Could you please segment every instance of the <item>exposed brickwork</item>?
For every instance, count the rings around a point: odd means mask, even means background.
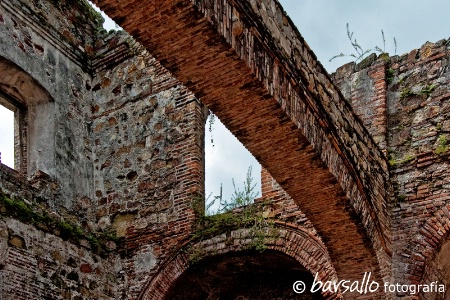
[[[29,218],[26,223],[17,220],[11,211],[5,210],[3,199],[0,205],[0,296],[4,299],[106,299],[115,299],[117,295],[122,294],[124,287],[123,283],[124,272],[121,261],[117,260],[116,246],[114,242],[108,242],[111,252],[100,255],[95,253],[90,243],[85,239],[75,243],[64,235],[60,227],[50,228],[51,224]],[[20,173],[0,164],[0,198],[6,195],[12,199],[24,201],[18,208],[23,210],[15,213],[26,214],[31,210],[40,215],[50,217],[65,224],[72,223],[82,228],[82,216],[63,210],[56,212],[47,204],[52,204],[58,191],[58,184],[47,175],[40,172],[28,180]],[[23,215],[18,217],[25,219]]]
[[[361,92],[354,93],[353,90],[369,91],[370,99],[383,99],[377,96],[386,94],[385,103],[376,104],[375,110],[369,105],[359,112],[361,118],[369,120],[372,116],[383,115],[387,106],[388,133],[387,148],[391,170],[390,181],[393,187],[392,202],[392,223],[395,234],[393,241],[393,280],[400,283],[417,284],[427,284],[436,280],[448,284],[449,278],[445,278],[437,259],[441,246],[447,241],[448,221],[448,204],[450,199],[448,165],[449,149],[447,140],[450,129],[448,122],[449,107],[449,70],[448,39],[434,43],[427,43],[420,48],[400,57],[394,57],[387,60],[380,59],[367,68],[356,70],[354,65],[347,65],[337,71],[334,77],[350,101],[356,104],[357,112],[359,104],[367,102],[366,98],[361,96]],[[380,69],[384,65],[386,69],[386,81],[391,82],[386,88],[383,84],[369,78],[374,69]],[[421,295],[420,299],[440,299],[445,296],[431,293]],[[375,135],[386,132],[383,127],[372,127],[368,129]],[[359,83],[350,87],[350,81]],[[408,297],[418,299],[417,295]],[[380,78],[383,73],[378,70]]]
[[[121,236],[126,236],[127,267],[130,278],[129,295],[135,297],[153,274],[152,268],[182,241],[189,236],[194,214],[191,204],[193,197],[204,193],[204,124],[206,116],[203,107],[195,97],[166,71],[150,54],[137,44],[133,51],[139,54],[114,67],[101,70],[93,81],[94,101],[92,108],[93,150],[96,154],[94,162],[94,172],[97,225],[101,228],[114,228],[119,230]],[[152,260],[151,264],[144,266],[142,260]]]
[[[177,253],[177,255],[168,259],[158,273],[149,283],[140,299],[163,299],[174,281],[189,267],[190,259],[190,253],[200,253],[204,257],[247,249],[252,240],[250,237],[253,235],[249,229],[240,229],[201,242],[193,245],[187,245]],[[276,250],[286,254],[294,258],[314,274],[319,273],[318,277],[325,281],[337,278],[334,270],[331,264],[323,243],[304,229],[278,224],[274,230],[269,231],[267,242],[268,249]],[[334,299],[336,294],[331,295],[323,295],[328,299]],[[270,238],[271,235],[276,238]]]
[[[331,210],[320,219],[312,223],[293,200],[270,175],[265,169],[262,169],[261,176],[262,197],[255,202],[270,201],[265,215],[295,227],[301,227],[307,229],[310,233],[320,239],[325,236],[319,230],[328,224],[333,223],[335,217],[343,218],[342,212],[351,208],[343,195],[338,195],[339,202],[336,204],[342,211]],[[338,247],[328,244],[327,246],[328,254],[333,262],[340,260],[339,264],[334,264],[338,275],[343,274],[341,278],[345,278],[352,272],[357,272],[353,275],[361,276],[361,271],[353,271],[354,262],[361,260],[361,255],[369,255],[373,260],[373,264],[377,265],[375,252],[370,253],[358,248],[358,241],[353,240],[347,236],[345,241],[341,241]],[[335,223],[333,225],[335,232],[340,232],[344,235],[349,226]],[[364,300],[364,296],[356,294],[352,295],[344,295],[350,299],[356,298]],[[348,251],[349,247],[355,251]],[[370,299],[373,295],[366,296]],[[358,230],[364,230],[360,227]]]
[[[345,98],[350,100],[350,103],[357,116],[360,117],[364,125],[372,136],[374,140],[386,155],[387,149],[387,97],[386,92],[387,88],[386,69],[386,60],[380,59],[368,67],[358,72],[354,70],[358,67],[352,62],[341,67],[332,75],[333,81],[339,88]],[[374,53],[358,65],[363,65],[367,61],[374,60]]]
[[[33,97],[42,102],[41,94],[49,95],[53,106],[41,118],[42,125],[51,127],[54,119],[56,131],[44,137],[41,132],[33,132],[30,136],[55,147],[56,158],[49,159],[47,167],[38,165],[28,178],[2,165],[0,186],[2,193],[34,203],[38,201],[46,204],[50,211],[76,223],[87,231],[105,231],[114,230],[119,237],[126,235],[128,226],[132,229],[124,248],[118,249],[125,258],[123,272],[119,277],[119,270],[111,269],[100,276],[99,281],[110,273],[122,281],[113,289],[109,289],[107,295],[118,297],[125,275],[130,278],[125,296],[132,298],[149,279],[153,265],[177,245],[177,239],[186,239],[194,216],[190,203],[193,195],[202,194],[204,182],[203,140],[205,115],[203,107],[197,99],[126,33],[106,33],[98,30],[96,19],[89,20],[80,27],[76,15],[84,15],[86,7],[77,3],[59,1],[57,9],[49,2],[43,1],[23,4],[30,9],[24,14],[40,15],[43,8],[53,12],[40,22],[10,12],[17,3],[3,1],[2,5],[0,29],[2,40],[0,56],[6,57],[1,80],[2,91],[17,100],[23,100],[25,108],[33,107]],[[30,276],[24,264],[14,270],[22,276],[8,286],[8,294]],[[107,299],[93,287],[90,291],[98,296],[83,295],[82,298]],[[25,260],[31,264],[37,259],[35,252],[24,254]],[[95,267],[91,264],[81,263],[80,272],[87,272]],[[56,290],[52,298],[66,297],[64,290]],[[47,285],[46,278],[40,277],[35,280],[40,287]],[[61,241],[61,248],[71,248],[70,242]],[[38,47],[24,46],[27,38]],[[6,269],[14,263],[10,260],[5,260]],[[25,80],[31,88],[16,83]],[[80,290],[74,290],[72,296],[78,297]],[[30,154],[41,149],[32,146]],[[43,293],[37,293],[34,297],[41,298]],[[41,171],[48,173],[43,180]],[[88,249],[85,254],[78,255],[89,257]],[[68,36],[61,38],[60,31]],[[8,78],[19,78],[15,82]],[[36,292],[32,288],[27,293]]]
[[[268,201],[269,205],[267,209],[267,215],[273,218],[281,219],[287,222],[292,223],[307,229],[313,234],[320,238],[313,225],[308,219],[306,215],[302,212],[294,201],[281,187],[272,177],[267,170],[263,169],[261,171],[261,185],[262,197],[258,199],[255,199],[255,203],[259,203]]]
[[[41,299],[117,299],[116,296],[122,293],[123,286],[120,276],[122,269],[121,263],[113,257],[105,259],[92,254],[90,250],[71,244],[56,236],[43,233],[33,226],[23,224],[13,219],[7,218],[0,221],[0,283],[0,296],[4,299],[18,299],[22,300]]]
[[[334,207],[340,197],[335,196],[343,190],[365,226],[382,266],[384,278],[389,276],[389,221],[385,210],[387,165],[382,155],[361,123],[354,116],[349,105],[335,88],[321,66],[315,60],[314,56],[278,5],[274,1],[250,2],[165,1],[157,3],[157,10],[153,3],[97,1],[98,5],[135,37],[181,81],[194,91],[201,100],[218,115],[221,120],[254,155],[311,218],[312,222],[323,219],[322,215]],[[353,234],[352,242],[358,242],[363,263],[358,269],[377,269],[370,260],[371,255],[356,228],[354,219],[345,211],[341,224],[347,224],[352,230],[345,229],[347,235]],[[342,233],[327,225],[317,229],[325,236],[329,247],[340,244]],[[341,276],[353,274],[347,267],[342,269],[350,272]],[[282,20],[276,20],[274,15],[280,16]],[[323,167],[322,160],[329,169]],[[343,211],[340,206],[336,211]]]
[[[392,178],[395,188],[393,215],[393,227],[398,233],[399,238],[396,243],[394,273],[398,279],[410,282],[423,282],[427,279],[421,273],[423,266],[421,259],[427,257],[424,262],[429,264],[435,257],[443,242],[441,236],[446,237],[442,226],[448,222],[448,217],[445,213],[450,197],[449,184],[448,148],[447,142],[450,129],[448,125],[450,101],[449,85],[450,81],[448,46],[448,41],[441,41],[434,44],[428,43],[407,55],[392,60],[392,67],[396,72],[396,77],[389,88],[389,123],[390,135],[389,145],[391,149]],[[418,242],[424,244],[424,253],[420,250]],[[430,237],[430,231],[439,233]]]

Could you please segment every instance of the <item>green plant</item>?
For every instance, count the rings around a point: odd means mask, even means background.
[[[393,81],[395,73],[395,70],[391,68],[387,68],[385,72],[386,83],[389,85]]]
[[[190,248],[186,251],[189,255],[188,260],[189,264],[193,265],[202,260],[205,256],[205,250],[204,252],[203,248],[197,247],[193,247],[191,248]]]
[[[398,196],[397,199],[399,202],[404,202],[407,198],[407,196],[403,194],[402,194]]]
[[[426,98],[430,96],[433,91],[435,90],[436,86],[435,84],[430,84],[432,85],[428,85],[422,88],[421,93],[422,95],[426,97]]]
[[[250,233],[251,242],[249,246],[252,249],[263,251],[267,248],[266,243],[268,236],[272,237],[276,235],[273,230],[274,224],[265,217],[263,212],[267,202],[252,204],[254,199],[258,194],[255,190],[256,185],[253,181],[252,172],[252,167],[250,166],[247,172],[243,190],[236,187],[234,179],[232,180],[234,191],[230,201],[223,200],[222,184],[218,195],[212,197],[210,193],[205,202],[203,197],[197,195],[192,198],[191,205],[197,217],[194,226],[194,230],[191,236],[191,242],[200,241],[209,238],[241,228],[248,228]],[[201,249],[193,248],[187,248],[190,263],[195,263],[203,258],[204,253]],[[219,201],[220,207],[214,211],[210,208]]]
[[[402,88],[400,96],[401,99],[405,99],[411,96],[415,95],[415,93],[410,89],[406,87]]]
[[[254,199],[258,196],[258,192],[255,191],[256,183],[253,183],[252,170],[252,166],[249,166],[247,172],[243,190],[237,187],[233,177],[232,182],[234,190],[230,200],[228,201],[223,199],[222,188],[222,184],[220,187],[220,191],[218,195],[212,197],[212,193],[206,198],[205,203],[206,209],[203,210],[203,214],[210,215],[227,212],[232,210],[235,208],[248,205],[252,203]],[[194,201],[193,205],[195,205],[194,209],[200,214],[202,214],[201,208],[195,206],[198,206],[200,202],[203,203],[201,197],[196,197],[192,200]],[[212,207],[217,203],[219,203],[219,208],[213,211]]]
[[[383,49],[377,46],[376,45],[375,50],[383,54],[386,54],[385,48],[386,42],[384,32],[385,31],[381,30],[383,45]],[[393,38],[394,44],[394,54],[396,54],[397,50],[397,42],[395,37]]]
[[[253,183],[252,170],[252,166],[250,166],[247,172],[243,190],[237,189],[233,178],[232,181],[234,191],[231,197],[231,201],[229,202],[222,200],[222,204],[225,210],[231,210],[237,207],[244,206],[251,204],[258,195],[258,193],[254,191],[257,183]]]
[[[208,200],[211,198],[212,193],[209,195],[206,201],[205,214],[208,215],[213,215],[219,213],[220,209],[214,210],[212,208],[216,202],[217,200],[220,205],[223,201],[223,190],[222,185],[221,183],[219,195],[213,196],[213,198],[212,200]]]
[[[445,153],[449,150],[449,146],[447,145],[448,141],[446,135],[440,135],[438,139],[438,145],[436,149],[435,148],[435,152],[437,155],[441,155]]]
[[[403,164],[405,164],[412,161],[416,158],[416,156],[412,154],[406,154],[403,158],[399,159],[393,158],[395,157],[389,156],[389,158],[390,158],[388,162],[391,167],[394,167]]]
[[[42,207],[36,207],[19,199],[12,199],[3,194],[0,194],[0,215],[8,217],[13,217],[26,224],[32,225],[41,230],[58,236],[75,244],[80,244],[80,240],[88,240],[94,252],[101,255],[106,253],[106,249],[105,242],[108,241],[120,242],[114,232],[95,232],[87,233],[78,225],[52,216]]]
[[[394,207],[397,207],[399,204],[404,202],[407,198],[407,196],[403,194],[398,195],[396,198],[393,199],[393,203],[392,203]]]
[[[212,215],[207,215],[197,218],[190,240],[191,244],[220,235],[224,233],[228,235],[231,231],[244,228],[250,229],[248,238],[252,239],[247,248],[256,250],[261,252],[267,249],[267,241],[272,238],[276,238],[277,234],[273,221],[268,219],[264,215],[264,210],[266,203],[250,204],[249,206],[231,211],[227,211],[220,214]],[[186,251],[189,256],[189,262],[192,264],[201,260],[205,254],[202,249],[188,247]]]
[[[102,249],[101,249],[103,245],[100,242],[98,238],[93,235],[91,235],[87,237],[87,239],[89,242],[92,249],[96,252],[101,252]]]
[[[208,125],[208,130],[210,134],[210,140],[213,147],[214,147],[214,139],[212,133],[213,131],[216,118],[215,114],[210,110],[209,109],[208,121],[207,119]]]

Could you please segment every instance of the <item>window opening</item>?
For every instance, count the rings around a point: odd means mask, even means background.
[[[14,152],[15,144],[14,131],[15,133],[14,124],[14,106],[4,103],[4,101],[0,101],[0,160],[2,164],[6,165],[11,168],[14,168],[15,163],[14,160]]]
[[[260,197],[261,193],[261,166],[253,156],[222,123],[216,116],[210,113],[205,128],[205,214],[211,215],[222,213],[233,208],[253,203],[255,198]]]

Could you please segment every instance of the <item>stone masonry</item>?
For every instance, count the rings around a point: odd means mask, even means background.
[[[360,64],[347,64],[329,76],[276,0],[229,0],[123,1],[97,0],[98,4],[128,32],[103,30],[102,19],[84,0],[1,0],[0,5],[0,104],[15,112],[15,168],[0,164],[0,299],[188,299],[193,297],[276,299],[276,295],[296,299],[448,299],[449,293],[385,293],[382,288],[371,294],[331,292],[299,295],[292,292],[293,279],[311,283],[314,276],[321,280],[361,280],[364,272],[371,272],[378,283],[427,284],[436,280],[450,288],[450,244],[448,240],[450,225],[449,133],[450,94],[449,39],[427,44],[402,56],[372,55]],[[210,108],[262,164],[262,196],[252,204],[215,217],[204,217],[204,129]],[[252,282],[251,278],[293,275],[270,285]],[[223,283],[236,288],[225,290]]]

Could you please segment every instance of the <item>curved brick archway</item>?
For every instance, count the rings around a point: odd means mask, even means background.
[[[391,249],[389,216],[386,208],[388,167],[384,156],[342,95],[334,86],[325,71],[277,2],[272,0],[254,1],[179,0],[175,1],[124,1],[96,0],[96,4],[140,42],[177,78],[193,91],[200,100],[209,107],[292,197],[313,223],[324,240],[339,276],[357,280],[361,270],[374,272],[379,280],[389,278]],[[349,257],[347,250],[351,247],[359,258]]]
[[[450,236],[450,203],[442,207],[435,213],[433,217],[429,218],[421,228],[409,250],[412,252],[408,253],[405,253],[408,258],[406,260],[406,269],[405,280],[411,284],[425,284],[433,281],[433,278],[436,274],[436,258],[443,246]]]
[[[166,260],[159,269],[157,273],[149,283],[143,290],[139,298],[143,300],[151,299],[153,300],[164,299],[168,292],[171,286],[188,268],[192,259],[204,258],[227,253],[248,250],[253,240],[251,229],[237,229],[228,234],[224,234],[193,244],[186,245],[179,250],[176,255]],[[336,280],[338,278],[327,251],[322,242],[316,237],[304,229],[285,226],[281,224],[276,224],[274,228],[269,228],[265,243],[268,249],[283,253],[293,258],[308,270],[312,274],[316,274],[321,281]],[[335,299],[340,298],[335,294],[324,294],[325,299]]]

